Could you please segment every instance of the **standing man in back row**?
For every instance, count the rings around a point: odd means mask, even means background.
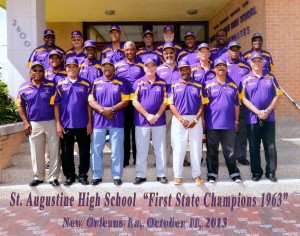
[[[78,60],[79,65],[83,62],[86,57],[85,53],[84,55],[84,51],[83,42],[84,42],[83,37],[81,31],[77,30],[73,30],[75,31],[72,31],[70,37],[72,41],[72,45],[73,47],[66,51],[66,60],[70,58],[73,58]]]

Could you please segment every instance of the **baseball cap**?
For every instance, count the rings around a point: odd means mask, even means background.
[[[174,27],[172,26],[166,26],[163,28],[163,32],[167,31],[168,30],[175,32],[174,31]]]
[[[198,46],[197,50],[200,50],[202,48],[208,48],[206,49],[210,50],[210,48],[208,44],[206,43],[202,43]]]
[[[256,33],[252,35],[252,42],[255,38],[259,38],[263,39],[263,38],[262,34],[258,33]]]
[[[240,42],[239,44],[237,41],[233,41],[228,44],[228,48],[235,46],[241,48]]]
[[[145,66],[150,63],[153,63],[156,67],[156,62],[151,58],[147,58],[144,64]]]
[[[56,50],[51,50],[48,56],[49,58],[53,55],[57,55],[61,58],[62,58],[62,54]]]
[[[220,64],[223,64],[227,65],[226,61],[223,59],[219,58],[214,61],[214,65],[215,67]]]
[[[101,67],[102,66],[105,64],[110,64],[114,66],[114,65],[113,61],[109,58],[104,58],[101,63]]]
[[[148,29],[144,31],[143,36],[143,37],[147,34],[151,34],[153,37],[153,32],[150,30]]]
[[[184,67],[188,67],[186,66],[190,67],[190,63],[189,62],[185,60],[181,60],[180,62],[179,60],[177,67],[179,68]]]
[[[73,58],[68,58],[65,64],[65,66],[73,64],[73,65],[77,65],[78,67],[79,64],[77,59]]]
[[[109,30],[110,33],[112,30],[116,30],[120,32],[121,32],[120,27],[117,25],[112,25]]]
[[[187,31],[184,35],[184,39],[186,36],[194,36],[195,38],[195,33],[191,31]]]
[[[41,62],[37,61],[33,61],[35,62],[32,62],[30,69],[31,67],[31,69],[36,66],[37,66],[37,65],[42,67],[44,70],[44,66]]]
[[[70,37],[73,38],[71,37],[78,36],[82,37],[82,35],[81,31],[77,30],[73,30],[71,33]]]
[[[251,60],[255,58],[260,58],[264,60],[264,59],[261,53],[255,52],[253,53],[252,53],[249,59]]]
[[[44,29],[44,36],[49,35],[55,35],[54,31],[50,29],[46,29],[45,31]]]
[[[165,43],[163,47],[163,51],[168,48],[173,48],[171,49],[175,50],[175,47],[173,43]]]
[[[96,47],[96,42],[93,40],[86,40],[84,43],[84,48],[89,47]]]

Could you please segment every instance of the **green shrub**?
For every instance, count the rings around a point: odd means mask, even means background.
[[[0,80],[0,125],[8,124],[12,123],[16,123],[17,121],[21,121],[21,120],[18,114],[16,105],[15,105],[14,101],[8,94],[8,89],[7,84]]]

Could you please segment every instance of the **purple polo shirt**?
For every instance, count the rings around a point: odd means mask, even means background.
[[[168,93],[168,104],[173,104],[181,115],[196,115],[198,112],[202,104],[206,104],[208,100],[203,97],[203,91],[201,83],[198,82],[192,79],[191,81],[187,83],[184,80],[180,79],[177,83],[173,84],[172,85],[171,89]]]
[[[189,62],[190,65],[193,65],[199,62],[198,51],[197,52],[197,47],[196,47],[191,51],[190,51],[186,48],[181,51],[178,55],[178,57],[177,61],[185,60]]]
[[[274,72],[275,69],[274,68],[273,60],[271,55],[268,51],[262,50],[261,51],[262,56],[265,60],[264,61],[263,70],[266,72]],[[245,52],[243,56],[244,56],[245,61],[249,62],[249,59],[252,54],[255,51],[252,49],[250,50],[246,52]]]
[[[215,76],[215,72],[213,70],[209,69],[210,70],[205,70],[205,69],[201,67],[200,63],[198,61],[198,63],[193,65],[192,68],[192,78],[199,82],[200,82],[203,86],[206,81],[214,78]]]
[[[94,82],[91,94],[89,96],[88,101],[97,101],[101,106],[106,107],[111,107],[117,104],[122,101],[126,100],[130,100],[130,93],[127,82],[124,80],[115,76],[108,80],[103,76],[96,79]],[[115,119],[111,120],[107,119],[106,117],[95,111],[93,117],[93,129],[108,128],[124,128],[124,113],[122,108],[121,110],[115,111]]]
[[[88,121],[88,96],[90,92],[91,88],[89,81],[79,77],[73,84],[67,76],[64,80],[58,83],[55,94],[51,100],[51,104],[60,104],[60,119],[61,123],[64,128],[86,128]]]
[[[67,72],[65,70],[61,70],[57,72],[54,72],[52,68],[47,68],[49,69],[45,70],[45,78],[56,83],[54,84],[56,85],[62,80],[66,77],[67,77]]]
[[[113,62],[114,64],[124,59],[125,59],[124,47],[124,43],[120,43],[120,49],[118,49],[114,50],[112,44],[112,43],[109,44],[103,47],[100,56],[100,61],[101,61],[105,58],[110,58]]]
[[[143,108],[150,114],[154,115],[158,112],[161,105],[163,103],[167,104],[166,94],[167,90],[167,85],[165,81],[156,76],[154,83],[150,83],[146,76],[142,77],[135,82],[133,86],[134,92],[131,96],[131,100],[139,101]],[[159,117],[158,121],[154,124],[150,124],[144,116],[135,109],[134,112],[134,125],[139,126],[161,126],[166,125],[166,119],[165,112]]]
[[[205,83],[204,94],[205,97],[208,98],[209,102],[205,107],[204,113],[206,125],[206,129],[216,129],[231,130],[235,129],[235,123],[236,119],[235,110],[235,106],[239,105],[238,88],[232,79],[227,75],[225,85],[221,85],[216,78],[210,80]]]
[[[99,61],[95,59],[90,64],[87,58],[81,63],[83,64],[80,64],[79,77],[83,78],[87,80],[92,84],[96,78],[98,78],[102,76],[101,66],[100,61]]]
[[[230,59],[227,52],[227,54],[223,55],[222,57],[227,63],[228,74],[231,78],[236,84],[239,87],[242,77],[249,73],[251,69],[249,64],[247,62],[243,62],[242,60],[235,61],[235,62]]]
[[[242,82],[239,89],[240,95],[240,99],[247,98],[258,110],[264,110],[268,108],[272,101],[275,96],[282,95],[282,91],[279,86],[278,82],[273,74],[269,72],[268,73],[264,73],[262,77],[258,78],[251,72],[242,78]],[[247,110],[247,115],[246,119],[248,124],[254,124],[258,122],[258,118],[256,114],[248,109]],[[265,121],[270,122],[275,122],[275,114],[273,109]]]
[[[157,70],[157,75],[167,83],[168,85],[173,84],[179,81],[180,77],[179,71],[177,66],[175,66],[173,70],[167,63],[164,63],[158,67]]]
[[[153,48],[153,50],[149,51],[147,51],[146,47],[141,47],[143,48],[140,48],[136,55],[137,55],[138,59],[144,64],[150,58],[155,62],[158,67],[162,62],[162,56],[161,52]]]
[[[77,59],[79,64],[80,64],[86,59],[86,55],[84,54],[84,50],[83,48],[81,52],[77,54],[74,49],[75,48],[70,48],[70,49],[66,51],[66,61],[69,58]]]
[[[116,72],[116,76],[120,78],[124,79],[129,82],[129,85],[132,93],[132,91],[133,85],[136,80],[142,77],[145,73],[144,72],[143,65],[137,58],[134,63],[128,63],[127,64],[126,59],[123,60],[115,64]]]
[[[25,107],[29,121],[45,121],[54,120],[54,109],[53,105],[50,105],[50,98],[54,95],[55,91],[55,83],[46,79],[45,78],[40,87],[33,85],[30,78],[30,80],[24,83],[20,87],[19,92],[17,98],[15,102],[18,107]]]
[[[49,61],[49,54],[52,50],[56,50],[62,54],[64,58],[65,54],[65,51],[61,48],[55,45],[54,44],[53,48],[50,50],[49,51],[45,45],[43,45],[33,50],[33,52],[31,54],[27,63],[27,67],[31,68],[31,63],[35,61],[37,61],[41,62],[44,66],[45,69],[47,69],[51,67]],[[60,66],[62,70],[63,68],[64,70],[64,62],[62,62]]]

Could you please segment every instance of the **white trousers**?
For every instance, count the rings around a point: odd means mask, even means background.
[[[172,119],[171,134],[171,140],[173,151],[173,169],[175,178],[182,178],[183,164],[186,152],[187,144],[189,141],[190,149],[190,157],[192,173],[192,178],[195,178],[201,175],[201,167],[200,169],[202,154],[202,137],[203,133],[202,122],[201,117],[198,123],[192,128],[186,129],[174,115]],[[182,115],[183,118],[190,121],[196,117],[196,115]]]
[[[56,128],[55,120],[51,120],[49,121],[43,121],[37,122],[31,121],[32,131],[31,135],[29,137],[32,164],[34,179],[44,180],[45,176],[45,152],[46,142],[47,140],[49,151],[50,166],[49,169],[49,180],[51,181],[58,178],[60,172],[61,162],[59,154],[59,137],[57,133]]]
[[[135,129],[136,148],[137,152],[136,159],[136,177],[146,178],[147,172],[147,162],[150,140],[150,135],[152,135],[152,142],[154,150],[154,154],[156,162],[156,177],[166,177],[166,126],[146,127],[136,126]]]

